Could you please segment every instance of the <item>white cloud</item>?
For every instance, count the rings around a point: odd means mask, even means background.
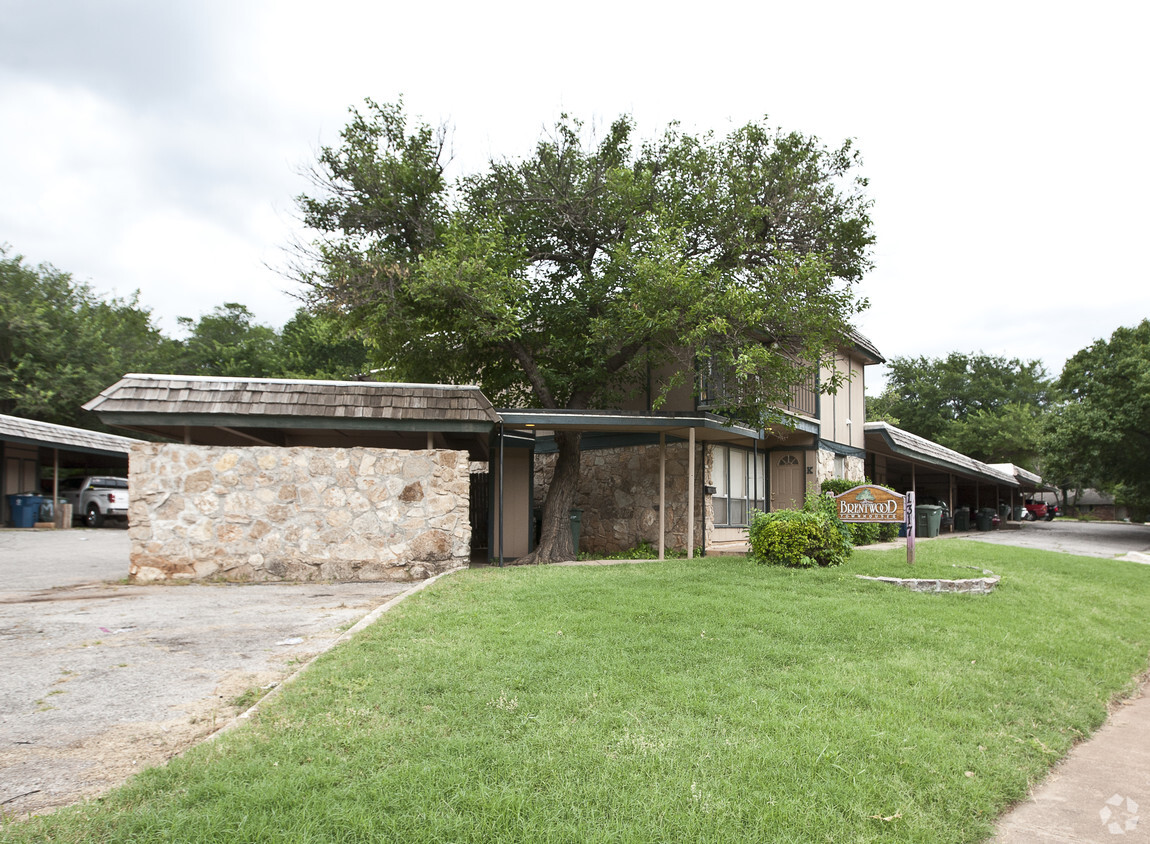
[[[603,125],[621,113],[632,114],[647,137],[677,118],[689,129],[723,131],[766,114],[782,126],[818,135],[830,144],[856,137],[875,202],[876,268],[860,288],[874,303],[859,325],[888,356],[980,351],[1044,360],[1051,371],[1090,341],[1150,315],[1150,285],[1140,248],[1150,217],[1143,200],[1150,186],[1141,150],[1150,122],[1142,103],[1149,67],[1141,41],[1150,17],[1144,4],[1102,1],[1087,8],[1024,2],[756,4],[712,3],[687,13],[666,5],[590,2],[565,6],[518,2],[399,5],[335,0],[321,6],[299,2],[4,0],[6,49],[0,56],[0,111],[17,130],[0,134],[0,238],[33,262],[47,261],[104,289],[140,293],[169,329],[177,315],[197,316],[226,300],[244,301],[262,321],[282,325],[298,304],[282,292],[293,285],[272,271],[296,232],[292,197],[308,188],[300,173],[320,145],[336,143],[350,106],[404,95],[410,113],[453,124],[457,170],[475,169],[491,156],[523,154],[563,110]]]

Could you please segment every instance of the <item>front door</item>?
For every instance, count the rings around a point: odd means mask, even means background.
[[[771,510],[788,509],[801,509],[804,500],[803,487],[804,478],[802,461],[794,454],[786,453],[771,460]]]

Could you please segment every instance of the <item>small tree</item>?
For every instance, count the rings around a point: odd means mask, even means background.
[[[673,125],[659,140],[636,146],[630,119],[619,118],[597,139],[567,117],[522,160],[499,160],[449,186],[443,174],[443,135],[422,124],[409,131],[401,106],[368,103],[365,114],[355,111],[338,147],[322,149],[313,177],[319,195],[299,197],[305,222],[319,233],[312,262],[300,271],[313,307],[338,314],[370,343],[378,366],[397,379],[478,383],[497,405],[579,410],[615,406],[653,371],[670,371],[660,396],[693,378],[697,364],[725,374],[737,383],[718,413],[763,423],[775,419],[793,387],[811,377],[845,339],[852,317],[864,306],[851,287],[869,266],[870,222],[856,155],[849,143],[830,150],[814,139],[752,123],[723,138],[685,134]],[[580,434],[557,433],[558,458],[545,505],[537,561],[569,560],[574,554],[568,520],[579,476]]]

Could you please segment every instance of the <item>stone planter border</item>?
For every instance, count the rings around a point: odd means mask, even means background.
[[[975,567],[963,567],[981,571],[987,577],[949,580],[944,579],[880,577],[860,575],[855,575],[860,579],[875,581],[901,586],[916,592],[945,593],[988,594],[992,592],[1000,581],[1001,577],[988,570],[979,569]]]

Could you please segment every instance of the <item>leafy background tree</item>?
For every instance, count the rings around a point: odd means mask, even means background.
[[[80,406],[130,369],[143,369],[171,348],[171,343],[153,324],[151,313],[139,305],[135,297],[104,299],[87,286],[49,265],[29,266],[21,257],[0,246],[0,412],[48,422],[100,428],[98,421],[88,418]]]
[[[1059,399],[1052,408],[1043,429],[1048,451],[1046,477],[1064,490],[1096,487],[1113,494],[1118,502],[1130,506],[1139,518],[1144,518],[1150,505],[1150,321],[1144,320],[1135,327],[1120,327],[1106,340],[1099,340],[1074,355],[1066,364],[1057,383]]]
[[[443,172],[443,135],[420,123],[410,127],[401,105],[367,103],[364,112],[354,110],[339,147],[323,148],[312,176],[317,195],[298,198],[305,223],[316,231],[314,262],[301,271],[314,309],[338,316],[370,343],[376,367],[402,380],[479,383],[496,404],[575,410],[614,405],[654,370],[674,373],[660,386],[662,396],[692,377],[696,360],[736,385],[716,411],[740,419],[768,422],[797,384],[819,369],[847,335],[852,317],[865,307],[852,288],[869,266],[870,206],[850,143],[831,150],[813,138],[752,123],[724,137],[688,135],[673,125],[656,141],[637,144],[631,120],[620,117],[598,138],[565,116],[527,158],[499,160],[449,186]],[[580,462],[579,434],[559,433],[556,470],[545,505],[537,561],[573,557],[567,514],[575,495]]]
[[[0,246],[0,413],[60,424],[106,430],[94,416],[82,410],[82,405],[127,373],[133,371],[230,377],[281,377],[347,380],[363,373],[368,353],[362,341],[348,337],[336,320],[300,309],[281,331],[258,323],[246,305],[227,302],[197,319],[182,316],[176,320],[187,336],[179,340],[164,335],[155,324],[150,310],[140,306],[135,295],[127,299],[105,297],[48,264],[29,266],[23,258]]]
[[[884,421],[985,462],[1010,462],[1036,472],[1042,464],[1042,418],[1050,399],[1051,384],[1040,361],[981,354],[952,353],[945,358],[897,357],[888,362],[888,380],[881,395],[867,398],[867,421]]]
[[[245,305],[233,302],[225,303],[197,320],[187,317],[177,317],[178,324],[190,334],[180,345],[171,370],[175,374],[241,377],[272,377],[280,374],[283,369],[279,345],[280,337],[273,328],[256,323],[253,315]]]
[[[349,380],[367,374],[368,351],[363,341],[348,334],[340,321],[328,315],[312,313],[301,307],[280,332],[278,354],[281,377],[333,380]]]

